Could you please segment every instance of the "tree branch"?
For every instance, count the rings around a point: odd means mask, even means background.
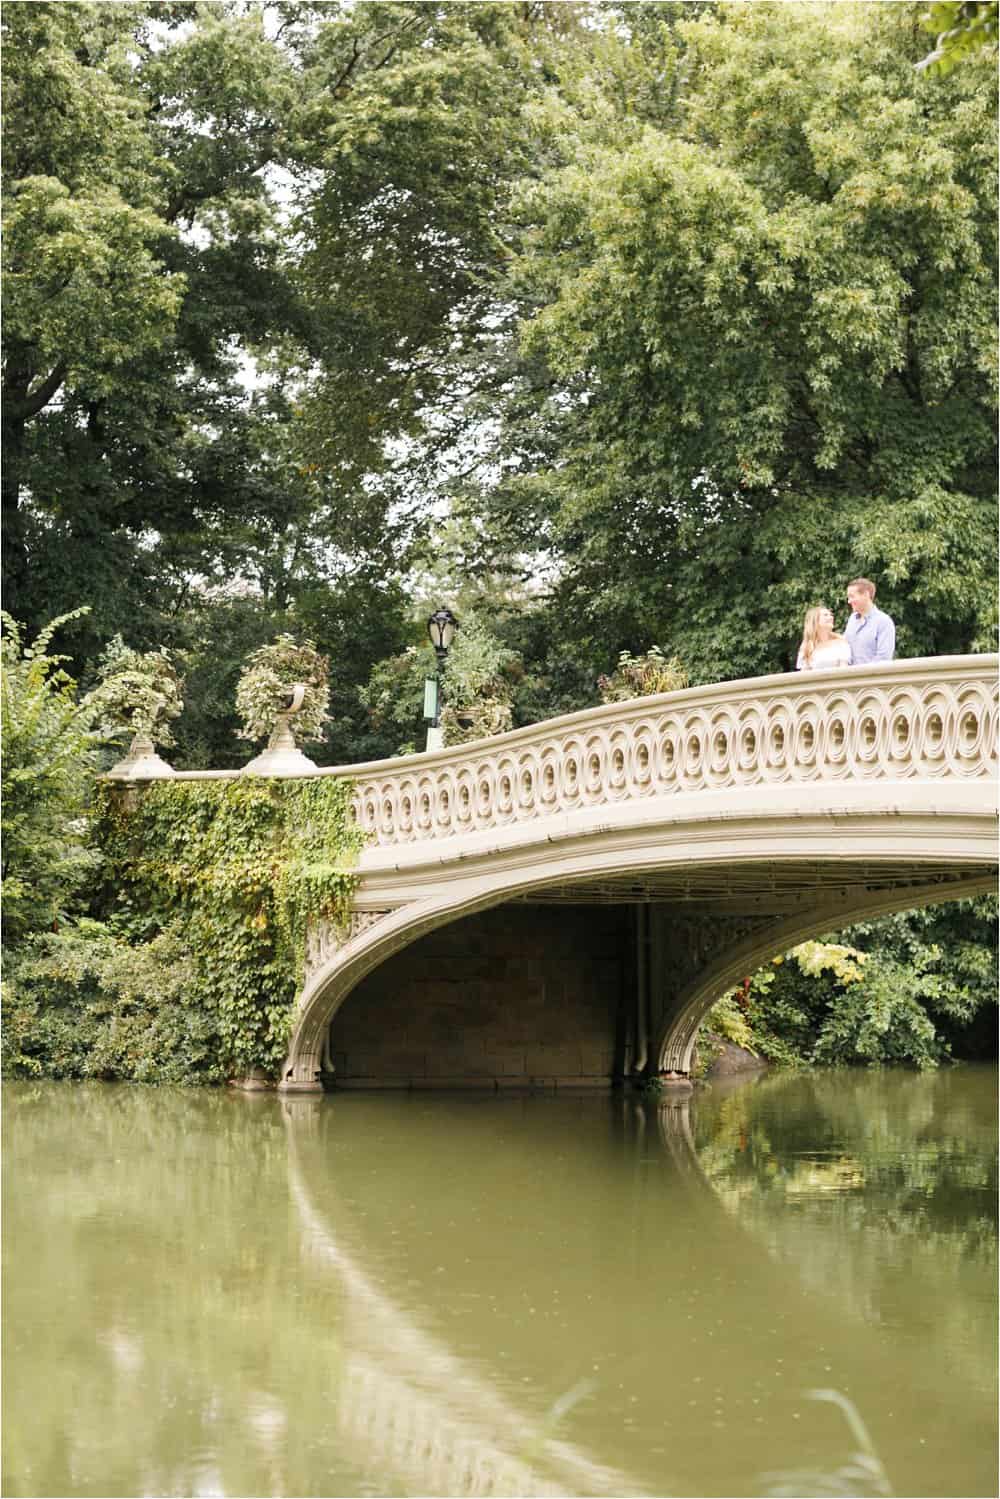
[[[69,366],[64,362],[59,362],[40,385],[33,390],[28,390],[19,405],[19,414],[26,420],[38,414],[49,402],[63,383]]]

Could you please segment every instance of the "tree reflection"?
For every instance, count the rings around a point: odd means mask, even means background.
[[[964,1068],[935,1074],[835,1072],[765,1078],[727,1094],[705,1095],[696,1106],[694,1133],[699,1164],[718,1198],[816,1293],[846,1303],[860,1320],[921,1331],[925,1356],[979,1377],[992,1368],[997,1252],[997,1198],[995,1072],[991,1069]]]

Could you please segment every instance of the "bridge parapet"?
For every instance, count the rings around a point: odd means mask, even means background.
[[[351,776],[355,784],[354,815],[374,847],[441,839],[586,808],[681,793],[809,782],[985,778],[997,775],[997,656],[967,656],[904,660],[868,668],[763,677],[696,688],[586,710],[466,746],[319,773]]]

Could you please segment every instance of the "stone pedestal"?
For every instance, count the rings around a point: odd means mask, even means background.
[[[126,782],[145,781],[174,777],[175,773],[174,769],[156,754],[154,743],[148,735],[135,735],[124,758],[107,772],[107,779]]]
[[[278,777],[298,777],[312,774],[318,767],[296,746],[289,722],[290,714],[284,713],[279,715],[265,750],[243,768],[242,773]]]
[[[249,1073],[240,1078],[236,1078],[229,1081],[229,1086],[235,1089],[246,1092],[254,1092],[273,1091],[274,1083],[261,1068],[253,1068]]]

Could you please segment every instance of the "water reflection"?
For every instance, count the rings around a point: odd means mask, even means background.
[[[994,1493],[995,1074],[965,1069],[935,1076],[780,1078],[666,1107],[615,1097],[350,1096],[300,1101],[105,1087],[10,1085],[6,1090],[6,1490],[7,1494],[747,1494],[788,1492],[808,1474],[811,1492]],[[871,1432],[867,1457],[850,1422],[857,1416]]]
[[[639,1492],[631,1480],[594,1462],[548,1433],[584,1387],[568,1392],[541,1422],[516,1409],[436,1339],[424,1333],[405,1310],[378,1287],[310,1202],[299,1161],[300,1141],[317,1136],[325,1116],[321,1100],[289,1099],[281,1104],[289,1135],[289,1178],[306,1251],[340,1280],[348,1298],[340,1329],[345,1348],[337,1421],[348,1454],[358,1465],[392,1473],[404,1479],[410,1492],[449,1495],[515,1495],[614,1494]],[[326,1193],[328,1207],[336,1194]]]

